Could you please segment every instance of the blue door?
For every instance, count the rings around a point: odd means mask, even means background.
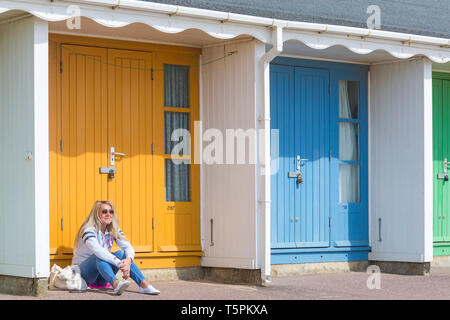
[[[280,66],[273,65],[271,71],[271,118],[272,128],[279,129],[279,170],[272,178],[272,229],[272,248],[296,248],[329,247],[329,230],[330,198],[329,185],[330,163],[328,155],[330,148],[330,134],[329,71],[325,70],[300,67]]]
[[[308,60],[277,58],[283,63],[271,65],[271,128],[278,130],[278,154],[272,154],[272,161],[278,160],[277,172],[271,176],[271,233],[272,263],[286,263],[353,260],[367,259],[368,244],[367,171],[367,67],[360,68],[354,67],[349,69],[339,64],[313,62],[313,67],[309,67]],[[360,253],[349,254],[352,250]]]

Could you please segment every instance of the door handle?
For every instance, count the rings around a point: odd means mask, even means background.
[[[301,171],[300,170],[301,161],[307,161],[310,159],[303,158],[302,159],[300,155],[297,155],[297,171]]]
[[[124,157],[125,155],[126,157],[126,154],[117,152],[115,152],[115,148],[113,147],[111,147],[110,150],[110,164],[111,166],[115,166],[115,157],[116,155]]]
[[[437,178],[439,179],[443,179],[445,181],[449,181],[449,179],[447,171],[448,167],[448,163],[447,158],[444,158],[443,164],[443,168],[444,172],[443,174],[438,174]]]

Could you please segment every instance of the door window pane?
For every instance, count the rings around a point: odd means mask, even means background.
[[[190,154],[190,131],[189,113],[179,112],[174,112],[164,111],[164,134],[165,144],[164,146],[165,154],[188,155]]]
[[[360,165],[353,165],[339,164],[339,202],[360,202]]]
[[[339,122],[339,159],[349,161],[359,161],[359,123],[343,122]]]
[[[189,67],[187,66],[164,64],[164,105],[168,107],[174,107],[189,108]]]
[[[179,160],[165,159],[165,201],[171,201],[186,202],[190,201],[190,164],[183,163]]]
[[[358,119],[359,117],[359,81],[343,80],[339,80],[339,118],[343,118]]]

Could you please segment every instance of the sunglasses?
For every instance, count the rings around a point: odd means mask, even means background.
[[[109,209],[104,209],[100,212],[103,214],[109,213],[108,212],[112,215],[114,214],[114,210],[113,209],[107,210]]]

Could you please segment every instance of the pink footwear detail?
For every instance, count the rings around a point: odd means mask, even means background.
[[[88,288],[95,289],[105,289],[113,287],[108,283],[105,285],[97,285],[91,284],[87,285],[90,287]]]

